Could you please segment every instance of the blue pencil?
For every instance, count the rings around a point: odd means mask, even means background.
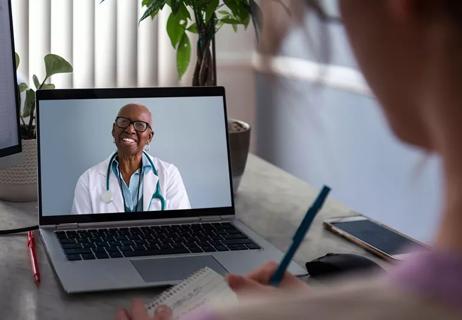
[[[327,196],[330,191],[330,188],[324,185],[321,191],[315,200],[312,206],[309,208],[294,235],[292,243],[288,250],[281,261],[277,269],[274,273],[270,279],[270,284],[275,287],[279,285],[287,268],[291,261],[304,238],[314,219],[317,214],[320,210]]]

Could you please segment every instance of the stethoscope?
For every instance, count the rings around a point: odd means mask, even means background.
[[[117,155],[117,152],[112,155],[109,161],[107,170],[106,185],[106,191],[101,195],[101,199],[104,203],[108,204],[113,201],[113,195],[109,188],[110,176],[111,170],[111,166],[114,160]],[[149,208],[153,199],[158,199],[161,204],[161,210],[164,211],[166,206],[166,201],[161,193],[159,179],[156,185],[156,189],[150,200],[148,207]],[[158,173],[154,164],[151,158],[143,151],[151,166],[153,170],[154,175],[158,177]],[[123,194],[122,187],[121,189],[122,198],[123,198],[125,204],[125,198]],[[140,211],[144,211],[142,207]],[[143,174],[142,170],[140,174]],[[139,180],[141,182],[141,176]],[[139,186],[138,191],[139,193]]]

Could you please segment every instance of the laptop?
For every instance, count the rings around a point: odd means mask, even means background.
[[[74,293],[171,285],[176,284],[206,265],[221,274],[232,273],[245,274],[269,260],[281,260],[282,253],[238,220],[235,215],[228,142],[225,91],[223,87],[175,88],[85,89],[46,90],[37,92],[37,124],[39,191],[39,218],[40,234],[50,261],[65,292]],[[127,178],[120,173],[119,157],[139,147],[142,138],[150,148],[142,150],[142,167]],[[288,270],[297,275],[307,274],[304,269],[292,262]],[[133,119],[133,109],[146,116],[146,109],[151,118]]]

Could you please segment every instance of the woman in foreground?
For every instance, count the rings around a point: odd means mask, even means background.
[[[462,164],[462,71],[462,1],[454,0],[339,0],[342,18],[359,65],[372,90],[379,100],[391,128],[402,141],[439,154],[442,158],[444,178],[444,196],[439,225],[430,252],[417,254],[391,271],[384,277],[369,279],[364,278],[324,290],[311,290],[302,282],[287,274],[281,287],[277,289],[267,286],[268,279],[277,266],[271,262],[247,277],[231,275],[226,279],[241,299],[240,308],[214,310],[194,316],[194,319],[409,319],[462,319]],[[148,319],[142,303],[135,301],[131,310],[120,310],[117,315],[118,319]],[[168,308],[160,308],[155,316],[156,320],[169,319],[171,313]],[[313,1],[297,1],[305,3]]]

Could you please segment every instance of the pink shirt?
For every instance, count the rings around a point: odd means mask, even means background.
[[[389,277],[394,284],[403,290],[414,292],[415,294],[438,300],[444,304],[457,308],[462,311],[462,256],[446,252],[432,251],[415,253],[409,260],[405,261],[390,272]]]
[[[462,311],[462,256],[449,253],[434,251],[414,253],[410,258],[394,268],[384,277],[392,282],[397,288],[415,295],[437,301],[450,307]],[[217,315],[207,310],[202,310],[189,315],[183,320],[218,320]]]

